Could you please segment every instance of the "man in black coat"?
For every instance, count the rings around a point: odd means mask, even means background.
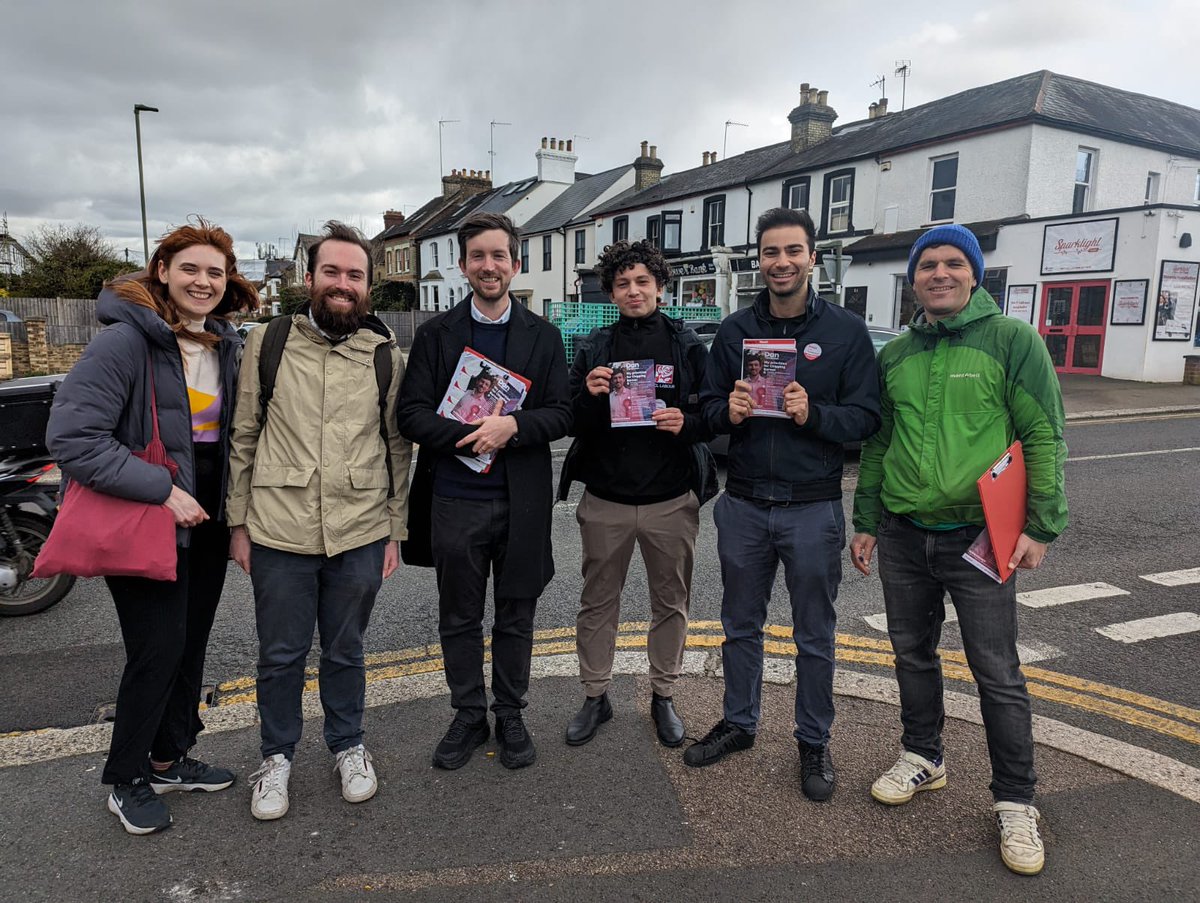
[[[483,670],[483,614],[488,572],[494,571],[495,620],[492,631],[493,710],[501,763],[510,769],[532,765],[537,751],[521,717],[529,680],[534,615],[537,599],[554,574],[551,546],[552,485],[550,443],[566,435],[571,421],[565,353],[559,330],[524,308],[507,290],[520,267],[518,234],[510,219],[500,214],[473,214],[458,230],[459,264],[473,290],[459,305],[422,325],[414,338],[398,407],[400,432],[421,447],[410,496],[409,539],[401,545],[405,563],[436,567],[439,591],[439,633],[455,719],[433,755],[435,767],[460,768],[490,735]],[[469,425],[437,414],[465,346],[531,382],[522,407],[510,414],[487,416]],[[471,469],[456,457],[498,453],[485,474]]]

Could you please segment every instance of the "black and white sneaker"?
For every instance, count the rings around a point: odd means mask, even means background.
[[[165,772],[151,771],[150,784],[155,792],[159,794],[177,790],[188,791],[218,791],[227,788],[234,782],[235,776],[230,770],[210,765],[196,759],[184,757],[170,766]]]
[[[168,808],[157,796],[145,778],[137,778],[132,783],[114,785],[107,802],[108,810],[119,818],[125,830],[130,834],[141,835],[153,833],[170,827],[172,821]]]

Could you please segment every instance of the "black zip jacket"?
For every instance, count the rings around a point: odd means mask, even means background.
[[[726,491],[754,501],[770,503],[806,502],[841,498],[843,443],[865,439],[878,431],[881,421],[877,368],[874,350],[864,320],[810,291],[806,316],[788,321],[770,317],[768,291],[762,290],[751,307],[735,312],[723,320],[712,346],[701,396],[703,414],[713,432],[730,434]],[[809,393],[810,415],[803,427],[785,418],[751,417],[734,427],[728,416],[728,398],[741,374],[742,342],[746,339],[791,338],[797,342],[796,380]]]
[[[567,499],[571,483],[576,480],[585,480],[588,460],[592,454],[603,454],[605,437],[611,429],[607,397],[594,398],[586,389],[586,376],[593,368],[611,363],[615,324],[595,329],[579,343],[570,374],[570,392],[573,418],[570,434],[575,437],[562,466],[558,491],[559,500]],[[684,414],[684,425],[677,439],[690,446],[692,472],[689,488],[693,490],[702,505],[717,493],[716,464],[706,442],[713,435],[701,411],[699,393],[705,373],[708,353],[703,341],[680,321],[659,313],[666,324],[670,339],[679,405]]]

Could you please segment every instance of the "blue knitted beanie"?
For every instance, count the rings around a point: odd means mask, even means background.
[[[908,283],[913,284],[918,261],[923,251],[928,247],[940,245],[951,245],[962,251],[972,268],[976,287],[982,283],[984,268],[983,254],[976,236],[963,226],[955,224],[938,225],[921,235],[911,248],[907,271]]]

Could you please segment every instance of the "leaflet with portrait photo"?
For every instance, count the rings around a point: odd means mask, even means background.
[[[752,416],[785,418],[783,394],[786,387],[795,380],[797,352],[796,343],[794,339],[743,339],[741,379],[749,384],[753,407]]]
[[[656,426],[651,416],[655,410],[664,405],[656,399],[656,367],[653,359],[614,362],[609,365],[613,372],[609,382],[609,402],[611,427]]]
[[[474,423],[488,416],[504,416],[520,409],[531,385],[529,380],[487,358],[468,346],[460,357],[452,380],[437,409],[438,415],[467,424]],[[459,460],[476,472],[486,473],[495,459],[495,452],[472,456],[458,455]]]

